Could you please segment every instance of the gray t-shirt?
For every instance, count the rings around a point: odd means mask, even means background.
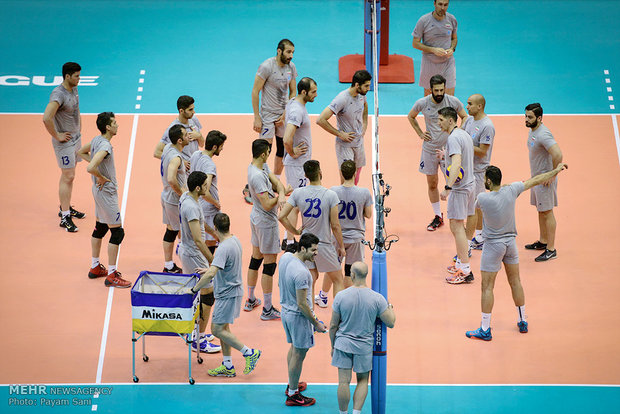
[[[214,280],[214,295],[216,299],[237,297],[243,295],[242,262],[242,247],[241,243],[237,237],[233,235],[220,243],[215,251],[212,266],[219,267]]]
[[[270,198],[276,197],[272,184],[269,178],[270,170],[266,162],[261,171],[251,163],[248,168],[247,180],[249,189],[253,204],[250,216],[251,223],[255,226],[261,228],[269,228],[278,225],[277,210],[277,203],[271,210],[267,211],[263,208],[257,195],[261,193],[267,192]]]
[[[212,175],[213,176],[209,192],[214,199],[219,202],[219,195],[217,185],[217,171],[216,166],[213,160],[209,155],[204,153],[201,151],[194,152],[190,158],[190,173],[194,171],[200,171],[208,175]],[[199,201],[205,215],[206,216],[212,216],[216,214],[220,211],[212,204],[205,200],[201,197]]]
[[[308,305],[312,310],[312,277],[310,272],[303,262],[296,257],[293,253],[288,252],[283,254],[279,262],[279,278],[280,302],[283,312],[302,315],[298,305],[296,291],[303,289],[307,289],[307,301]]]
[[[355,136],[354,140],[350,142],[346,142],[338,137],[336,139],[343,147],[358,147],[363,145],[363,120],[362,118],[367,96],[360,94],[354,97],[349,93],[349,87],[336,96],[329,105],[328,108],[336,115],[338,131],[354,132]]]
[[[173,121],[166,129],[160,141],[167,144],[171,142],[169,136],[169,129],[173,126],[178,124],[184,126],[188,134],[193,131],[201,131],[202,126],[198,119],[194,116],[188,120],[188,123],[186,124],[181,123],[178,118]],[[192,141],[186,146],[185,146],[182,152],[182,157],[184,161],[189,161],[191,156],[194,152],[199,150],[199,146],[198,141]]]
[[[205,240],[204,220],[204,216],[198,202],[191,196],[189,192],[185,192],[180,198],[179,205],[179,211],[181,226],[181,243],[186,253],[190,256],[204,256],[194,241],[189,226],[189,221],[198,220],[201,233],[202,240]]]
[[[454,109],[458,112],[463,109],[463,105],[458,98],[445,93],[443,100],[437,104],[433,99],[431,95],[418,99],[413,106],[413,110],[420,113],[424,116],[426,130],[431,134],[431,141],[423,141],[422,149],[426,152],[435,155],[437,150],[443,148],[446,144],[448,134],[440,129],[438,122],[438,111],[445,107],[450,107]]]
[[[368,354],[372,352],[374,327],[376,319],[387,309],[388,304],[385,298],[380,294],[367,287],[361,288],[352,286],[339,292],[334,298],[333,307],[333,311],[339,314],[341,321],[335,337],[334,348],[346,353],[361,354]]]
[[[463,178],[452,186],[453,191],[465,191],[473,188],[474,183],[473,164],[473,140],[467,132],[459,128],[455,128],[449,136],[447,141],[446,154],[446,168],[452,165],[452,161],[451,156],[457,154],[461,154],[461,166],[464,171]],[[456,172],[451,170],[453,174]]]
[[[453,14],[447,13],[443,20],[436,20],[432,12],[424,15],[417,22],[412,35],[415,38],[420,38],[422,44],[432,47],[437,47],[445,49],[450,49],[452,34],[457,32],[457,21]],[[439,63],[447,61],[451,56],[445,57],[440,57],[431,53],[423,52],[424,57],[435,63]]]
[[[182,159],[181,153],[171,144],[166,144],[162,153],[160,171],[163,185],[162,198],[163,201],[170,204],[179,204],[179,196],[168,183],[167,178],[168,165],[174,158],[179,157]],[[177,170],[177,183],[182,190],[187,187],[187,176],[184,163],[181,161]]]
[[[80,114],[78,88],[76,87],[70,92],[61,84],[54,88],[51,93],[49,102],[57,102],[59,106],[53,120],[55,128],[59,133],[69,132],[71,135],[71,139],[69,142],[76,140],[80,137]],[[52,137],[52,142],[56,145],[62,145],[67,143],[62,143]]]
[[[105,182],[104,188],[108,188],[116,190],[118,189],[115,167],[113,148],[110,141],[98,134],[91,142],[90,152],[91,158],[100,151],[104,151],[108,153],[97,167],[101,175],[110,180],[110,182]],[[92,178],[93,186],[97,186],[97,179],[93,174]]]
[[[482,210],[483,218],[483,229],[482,233],[485,240],[492,241],[503,241],[517,236],[515,220],[515,204],[518,197],[524,190],[524,182],[515,182],[503,187],[496,191],[481,193],[477,196],[476,207]]]
[[[344,243],[356,243],[364,239],[365,233],[365,228],[364,207],[373,205],[373,199],[368,189],[356,186],[348,187],[342,185],[340,186],[335,186],[331,188],[337,195],[339,199],[339,219],[341,226],[343,239]]]
[[[276,61],[277,57],[271,57],[263,62],[259,67],[256,74],[265,81],[262,91],[262,96],[260,110],[261,119],[265,122],[273,122],[282,115],[289,98],[289,89],[290,81],[296,78],[297,74],[295,66],[292,61],[282,67],[280,67]]]
[[[474,155],[474,172],[481,173],[485,172],[486,167],[489,166],[492,152],[495,133],[494,125],[488,116],[486,116],[480,120],[476,121],[473,116],[469,116],[464,122],[463,127],[468,134],[472,137],[474,146],[478,147],[482,144],[487,144],[489,147],[485,156],[481,157]]]
[[[330,212],[331,208],[338,205],[339,199],[335,192],[322,186],[309,185],[304,187],[299,187],[292,192],[287,202],[294,207],[298,207],[301,215],[303,228],[302,234],[311,233],[318,237],[321,243],[332,243],[333,239],[330,223]]]
[[[528,144],[531,175],[532,177],[553,170],[553,159],[548,151],[556,142],[551,132],[544,124],[541,124],[535,131],[529,131],[527,146]]]
[[[294,98],[287,103],[286,108],[285,125],[292,124],[296,126],[297,128],[293,138],[293,147],[300,145],[303,141],[307,146],[307,152],[296,159],[292,158],[286,151],[284,156],[283,163],[284,165],[301,166],[307,161],[311,159],[312,153],[311,125],[306,106],[300,103]]]

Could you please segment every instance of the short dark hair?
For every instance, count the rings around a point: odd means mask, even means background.
[[[220,212],[214,216],[213,222],[216,230],[224,234],[229,232],[230,228],[230,219],[228,215],[224,213]]]
[[[208,132],[208,133],[205,139],[205,150],[211,150],[215,146],[219,147],[223,143],[225,142],[227,138],[225,134],[217,130],[212,130]]]
[[[307,233],[302,234],[298,243],[298,251],[300,251],[301,247],[304,247],[305,249],[309,249],[312,245],[319,244],[319,238],[315,235],[309,232]]]
[[[264,153],[271,150],[271,145],[267,140],[263,139],[257,139],[253,141],[252,146],[252,155],[254,159],[258,158]]]
[[[183,135],[183,130],[185,130],[185,126],[178,124],[176,124],[169,128],[168,135],[170,140],[173,145],[176,145],[179,140],[182,139]]]
[[[430,86],[431,90],[435,85],[444,84],[445,86],[446,80],[442,75],[438,74],[433,76],[430,78]]]
[[[293,42],[288,39],[284,38],[286,39],[283,39],[278,43],[277,48],[278,49],[282,51],[284,51],[287,45],[288,46],[294,47],[294,46]]]
[[[532,111],[537,118],[543,116],[543,109],[540,103],[531,103],[525,107],[525,111]]]
[[[302,91],[306,91],[308,94],[312,85],[317,83],[311,78],[307,77],[304,77],[298,82],[297,87],[297,91],[300,95]]]
[[[193,97],[186,95],[181,95],[177,100],[177,109],[179,110],[183,109],[183,110],[187,109],[190,105],[194,104],[195,101]]]
[[[71,76],[73,73],[81,71],[81,67],[78,63],[74,62],[66,62],[62,67],[62,72],[63,80],[65,79],[67,75]]]
[[[497,186],[501,185],[502,175],[501,171],[498,167],[491,165],[490,165],[486,168],[485,173],[485,179],[490,179],[493,184],[493,185]]]
[[[340,168],[342,175],[345,180],[350,180],[355,175],[356,171],[356,165],[354,161],[352,160],[346,160],[341,164],[341,168]]]
[[[371,74],[368,71],[364,70],[359,70],[354,73],[352,80],[351,86],[355,86],[356,83],[360,85],[361,86],[366,82],[371,80],[372,78]]]
[[[190,192],[203,185],[207,178],[207,176],[204,172],[200,171],[194,171],[189,174],[187,181],[188,188]]]
[[[110,125],[112,120],[115,116],[113,112],[103,112],[97,115],[96,125],[99,131],[103,134],[106,132],[106,126]]]
[[[318,160],[307,160],[303,165],[304,173],[307,178],[311,181],[315,181],[319,179],[320,168],[320,164]]]
[[[450,118],[454,120],[456,123],[457,119],[457,112],[454,108],[450,107],[443,107],[445,108],[441,108],[437,113],[445,118]]]

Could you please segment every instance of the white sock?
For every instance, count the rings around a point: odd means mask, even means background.
[[[287,245],[290,245],[294,244],[294,239],[287,239]]]
[[[295,394],[297,391],[298,393],[298,389],[293,390],[289,388],[288,393],[289,396],[291,396]]]
[[[492,313],[481,313],[482,316],[481,327],[484,331],[486,331],[490,328],[491,314]]]
[[[229,369],[233,368],[232,359],[232,357],[230,356],[223,356],[223,365],[228,369]]]
[[[115,265],[109,265],[108,270],[108,275],[109,275],[115,272],[117,268],[117,266]]]
[[[270,293],[264,293],[264,308],[268,310],[272,308],[272,294]]]
[[[344,411],[343,410],[339,410],[339,413],[342,414],[348,414],[348,410]]]
[[[169,270],[173,269],[174,263],[173,261],[166,261],[164,267]]]
[[[461,266],[460,268],[466,276],[467,275],[471,272],[470,265],[469,263],[461,263],[460,266]]]
[[[245,356],[251,354],[252,350],[253,349],[246,347],[248,346],[244,346],[240,351],[244,357]]]
[[[355,410],[354,408],[353,413],[354,414],[361,414],[361,410]]]
[[[517,306],[517,310],[519,315],[519,322],[524,321],[526,321],[525,308],[524,304],[523,306]]]
[[[61,214],[63,218],[69,216],[70,214],[70,210],[66,211],[61,211]]]
[[[99,258],[97,257],[92,257],[91,260],[91,268],[95,268],[100,262]]]
[[[433,210],[435,215],[441,217],[441,211],[440,202],[435,202],[437,203],[431,203],[432,205]]]
[[[255,286],[248,286],[248,299],[252,302],[254,302],[256,298],[255,297],[254,293],[255,289]]]

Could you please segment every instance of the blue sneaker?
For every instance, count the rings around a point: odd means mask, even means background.
[[[468,250],[468,256],[470,259],[472,255],[471,251],[472,249],[471,244]],[[458,258],[458,254],[456,254],[453,258],[453,262],[456,263]]]
[[[474,235],[470,243],[470,249],[477,250],[482,250],[484,243],[485,242],[478,242],[478,241]]]
[[[475,338],[480,339],[485,341],[489,341],[492,340],[491,329],[490,327],[487,331],[483,331],[481,327],[476,330],[466,332],[466,336],[469,338]]]
[[[519,332],[522,333],[527,333],[528,331],[528,322],[524,321],[521,321],[517,323],[517,324],[519,328]]]
[[[200,352],[203,353],[216,353],[221,351],[221,346],[208,341],[206,339],[204,340],[200,339]],[[196,341],[192,341],[192,350],[193,352],[197,352],[197,348]]]

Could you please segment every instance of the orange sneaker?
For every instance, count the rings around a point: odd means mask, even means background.
[[[100,263],[98,265],[90,269],[88,275],[89,278],[93,279],[107,276],[107,270],[105,266]]]
[[[107,276],[105,280],[105,286],[110,287],[123,288],[127,288],[131,287],[131,282],[126,280],[121,277],[121,273],[117,271],[114,271],[114,272],[108,275]]]
[[[451,284],[456,284],[469,283],[474,281],[474,276],[472,272],[466,275],[461,269],[458,269],[452,276],[446,277],[446,282],[450,283]]]

